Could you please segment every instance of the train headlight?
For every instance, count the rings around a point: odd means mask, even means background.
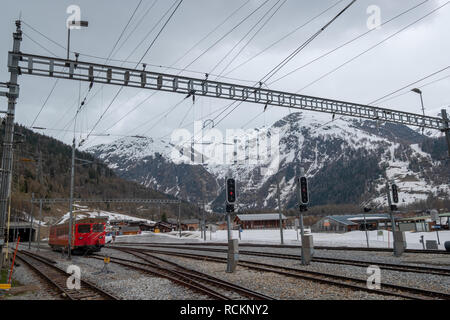
[[[83,240],[83,237],[79,237],[79,240]]]

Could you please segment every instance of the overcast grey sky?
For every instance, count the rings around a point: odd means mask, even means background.
[[[438,70],[450,65],[449,52],[450,8],[449,4],[328,76],[300,92],[304,94],[363,103],[367,103]],[[139,1],[99,0],[68,1],[64,0],[16,0],[2,3],[0,17],[0,81],[8,81],[7,51],[11,49],[15,21],[20,15],[26,23],[65,47],[67,40],[66,19],[70,16],[66,12],[67,7],[74,4],[81,8],[81,19],[90,21],[88,29],[72,31],[71,50],[106,59]],[[353,6],[271,79],[275,79],[367,31],[368,7],[375,4],[381,8],[381,23],[420,3],[424,4],[347,46],[275,83],[268,85],[274,89],[295,92],[336,67],[440,6],[449,2],[444,0],[358,0]],[[150,65],[169,66],[182,57],[175,67],[182,69],[266,0],[251,0],[214,33],[184,57],[185,52],[212,30],[231,13],[244,4],[247,0],[184,0],[174,16],[143,60]],[[225,101],[199,97],[191,110],[192,100],[187,99],[165,117],[157,117],[184,99],[181,95],[161,92],[157,93],[110,130],[104,131],[154,92],[147,90],[125,88],[95,129],[96,133],[108,132],[111,137],[90,137],[88,146],[113,140],[121,135],[144,134],[157,138],[168,134],[182,124],[186,125],[229,103]],[[337,2],[337,5],[260,56],[226,76],[238,79],[257,81],[339,12],[350,0],[322,0],[318,1],[286,0],[276,13],[229,67],[227,72]],[[162,21],[148,37],[144,38],[176,0],[143,0],[112,57],[118,59],[139,60],[162,26]],[[74,116],[79,93],[79,82],[60,80],[34,126],[74,130],[70,121]],[[16,121],[27,126],[31,124],[53,87],[55,80],[24,75],[20,77],[21,91],[17,106]],[[209,73],[224,56],[278,0],[269,0],[261,9],[188,68],[193,71]],[[77,136],[85,137],[113,98],[118,88],[95,84],[86,106],[78,117]],[[450,77],[423,88],[426,113],[435,117],[442,106],[450,106]],[[51,54],[33,42],[30,37],[58,56],[64,57],[66,51],[24,25],[23,52],[47,55]],[[244,103],[220,124],[220,128],[239,128],[263,110],[264,106]],[[381,106],[413,112],[421,113],[419,97],[412,92],[386,102]],[[246,127],[268,125],[288,114],[288,110],[273,107]],[[73,134],[69,132],[48,130],[44,133],[70,143]],[[213,73],[219,73],[254,33],[250,34]],[[449,69],[416,85],[420,86],[450,75]],[[149,66],[148,69],[175,73],[179,71]],[[83,56],[82,60],[101,62],[105,60]],[[81,94],[86,91],[87,83],[81,83]],[[184,73],[202,78],[202,74]],[[6,109],[6,100],[2,100],[2,109]],[[141,24],[129,35],[142,18]],[[142,45],[134,49],[144,39]],[[110,62],[117,65],[121,62]]]

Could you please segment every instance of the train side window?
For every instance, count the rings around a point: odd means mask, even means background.
[[[89,233],[90,231],[90,225],[88,224],[80,224],[82,225],[78,225],[78,233]]]
[[[103,232],[104,230],[104,225],[102,224],[94,224],[93,227],[93,232]]]

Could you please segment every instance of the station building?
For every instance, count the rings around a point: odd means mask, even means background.
[[[386,229],[391,227],[391,219],[389,214],[357,214],[355,215],[339,215],[327,216],[321,219],[311,227],[312,232],[346,232],[358,230],[371,230]]]
[[[234,224],[238,226],[242,226],[242,229],[272,229],[280,227],[280,220],[279,213],[266,213],[262,214],[237,214],[234,220]],[[287,220],[286,216],[282,215],[282,224],[284,229],[286,226],[286,220]]]

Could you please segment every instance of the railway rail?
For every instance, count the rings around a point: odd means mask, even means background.
[[[119,300],[119,298],[93,284],[86,280],[80,279],[80,289],[68,289],[66,283],[69,275],[67,272],[55,265],[55,262],[43,256],[26,251],[20,250],[17,254],[17,258],[23,262],[35,272],[35,274],[45,281],[48,285],[48,293],[53,296],[70,300]]]
[[[149,273],[155,276],[163,277],[185,287],[218,300],[248,299],[261,300],[275,300],[272,297],[226,281],[179,265],[175,263],[157,257],[147,253],[137,252],[133,250],[121,249],[117,249],[123,252],[127,253],[143,261],[144,262],[116,257],[111,257],[111,262],[145,273]],[[91,258],[99,259],[103,259],[103,256],[95,255]]]
[[[439,268],[400,264],[373,262],[366,261],[334,258],[322,257],[313,257],[312,262],[335,264],[365,267],[375,264],[382,269],[394,271],[406,272],[423,273],[444,276],[450,276],[450,269]],[[267,257],[274,258],[294,260],[300,261],[302,255],[286,254],[254,251],[240,250],[239,254],[243,255]],[[205,248],[200,248],[197,246],[192,247],[184,245],[177,245],[153,244],[152,247],[156,247],[187,250],[223,253],[227,253],[227,249]]]
[[[381,295],[398,297],[406,299],[421,300],[428,300],[435,299],[450,300],[450,294],[443,292],[422,289],[386,283],[381,283],[381,288],[376,290],[368,288],[366,280],[348,277],[339,275],[299,269],[277,265],[246,260],[239,260],[238,265],[244,267],[255,270],[265,272],[271,272],[290,277],[303,279],[346,288],[354,290],[359,290]],[[128,248],[125,250],[141,253],[145,253],[160,254],[198,260],[202,260],[222,263],[226,263],[228,259],[221,257],[214,257],[209,255],[201,254],[183,253],[179,252],[139,248]],[[111,246],[108,248],[119,250],[124,250],[124,248]]]
[[[331,246],[313,246],[317,250],[324,250],[347,251],[358,251],[381,252],[393,252],[393,248],[369,248],[365,247]],[[302,247],[298,245],[258,244],[256,243],[240,243],[239,246],[242,247],[255,247],[276,248],[295,249],[299,249]],[[443,250],[414,249],[405,249],[405,253],[412,253],[435,254],[439,254],[446,255],[450,254],[450,252]],[[164,245],[170,246],[174,245],[175,246],[182,244],[182,245],[197,246],[228,246],[228,243],[202,243],[197,242],[193,243],[164,243]],[[133,243],[133,245],[161,245],[161,243],[145,242],[140,243]],[[128,242],[116,242],[115,245],[126,245],[132,244]]]

